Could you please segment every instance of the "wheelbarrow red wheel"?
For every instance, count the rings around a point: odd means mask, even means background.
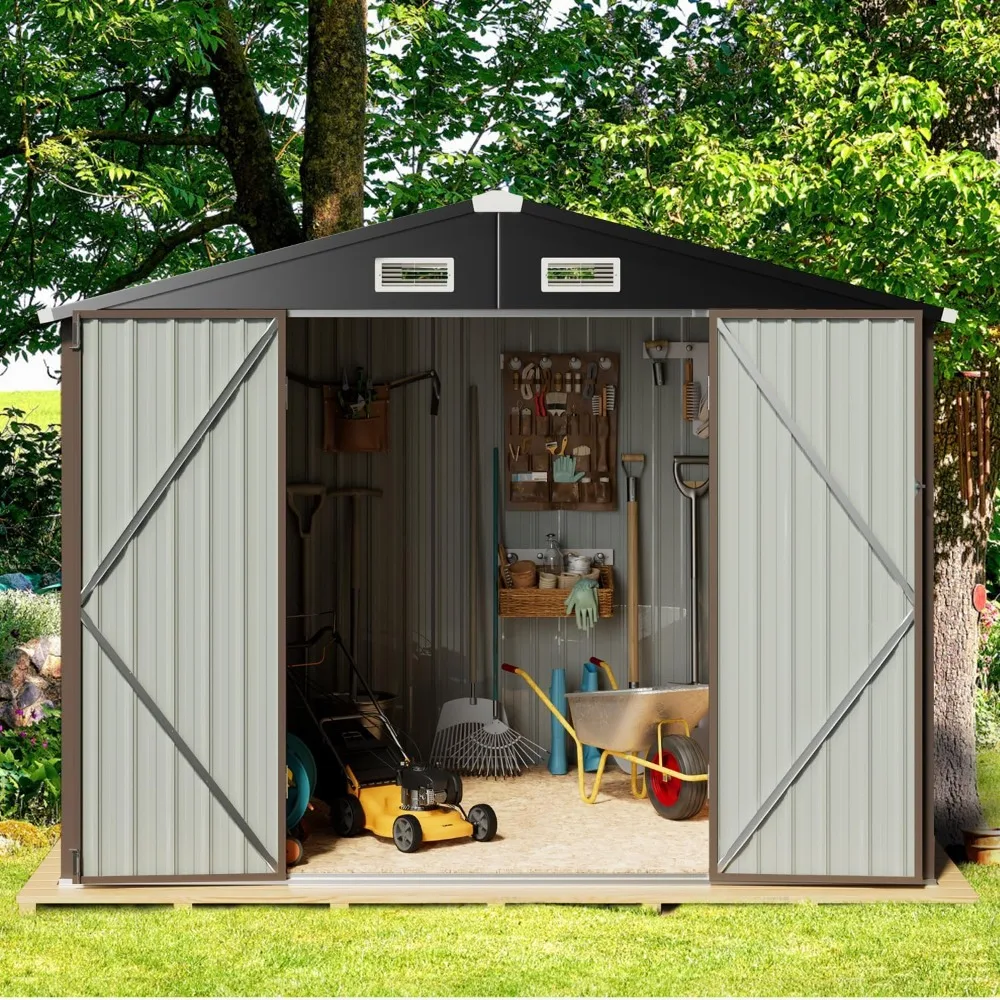
[[[688,781],[665,775],[651,768],[645,768],[645,781],[649,800],[659,815],[672,820],[682,820],[692,817],[701,811],[707,798],[707,781]],[[679,735],[665,735],[662,740],[662,757],[656,744],[650,747],[645,759],[683,774],[707,774],[707,764],[701,748],[693,738]]]

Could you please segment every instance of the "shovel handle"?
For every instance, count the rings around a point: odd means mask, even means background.
[[[628,678],[630,687],[638,686],[639,678],[639,568],[638,564],[639,556],[638,544],[639,516],[638,503],[634,500],[630,500],[627,505],[628,549],[628,567],[627,571],[628,585],[627,608],[628,640]]]

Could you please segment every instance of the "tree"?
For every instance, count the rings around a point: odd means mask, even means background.
[[[0,357],[53,346],[54,330],[39,329],[33,317],[47,291],[64,298],[115,290],[153,277],[204,266],[252,251],[260,252],[361,225],[364,142],[366,3],[362,0],[172,0],[64,0],[48,3],[0,0],[8,35],[0,49],[0,84],[8,98],[0,102],[0,245],[5,273],[19,278],[0,287]]]
[[[0,355],[52,343],[31,319],[42,291],[56,288],[62,297],[92,294],[359,224],[362,162],[368,207],[377,219],[437,206],[504,183],[528,197],[956,309],[961,321],[936,349],[936,500],[938,544],[935,601],[939,837],[949,844],[979,814],[972,753],[971,689],[975,671],[976,621],[968,593],[981,574],[993,504],[972,512],[959,500],[954,399],[965,369],[983,370],[995,401],[1000,172],[995,158],[1000,86],[1000,16],[983,0],[697,0],[692,11],[652,0],[580,1],[559,14],[536,0],[402,0],[377,4],[368,35],[368,116],[364,119],[365,6],[357,0],[69,0],[48,4],[0,0],[11,28],[0,54],[0,80],[14,101],[0,104],[0,248],[5,267],[26,280],[0,285]]]

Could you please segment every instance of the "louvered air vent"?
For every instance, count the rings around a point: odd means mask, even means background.
[[[454,258],[375,258],[375,292],[451,292],[454,288]]]
[[[620,258],[541,258],[541,279],[543,292],[620,292]]]

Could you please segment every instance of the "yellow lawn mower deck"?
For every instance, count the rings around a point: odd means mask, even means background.
[[[418,850],[423,843],[468,838],[480,841],[492,840],[498,829],[494,810],[484,803],[474,806],[465,813],[460,806],[462,791],[461,777],[456,772],[410,764],[399,768],[396,781],[362,785],[349,765],[345,767],[349,792],[332,804],[332,819],[339,836],[355,836],[366,830],[379,837],[392,839],[399,851],[410,853]]]

